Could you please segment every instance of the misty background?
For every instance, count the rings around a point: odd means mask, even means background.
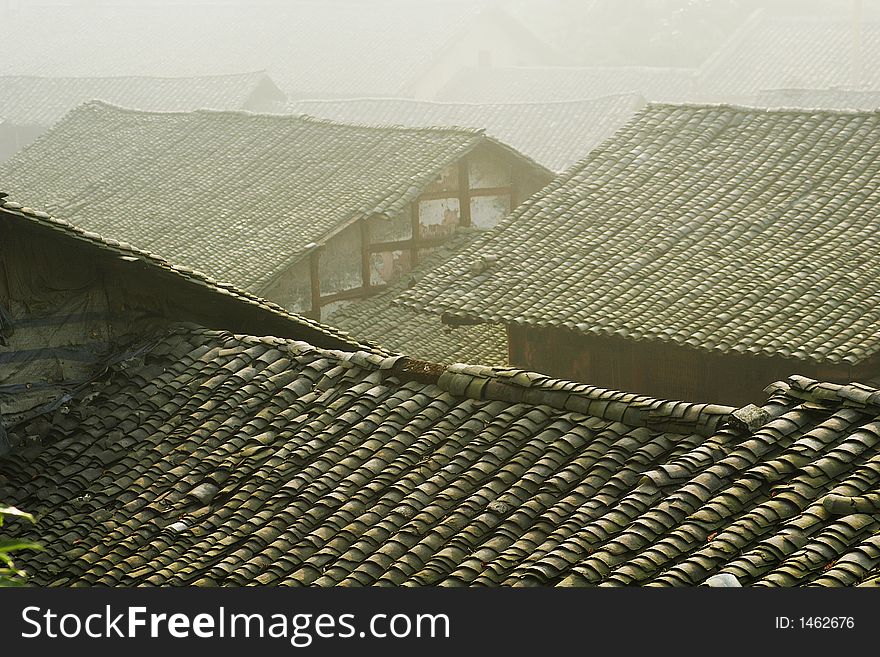
[[[137,38],[154,42],[154,49],[168,48],[167,37],[208,47],[182,49],[179,43],[175,53],[192,58],[185,62],[169,60],[165,75],[234,73],[250,67],[272,68],[273,45],[259,39],[284,30],[275,21],[310,21],[309,14],[333,15],[322,24],[318,34],[303,35],[294,25],[288,25],[290,39],[320,36],[322,56],[330,59],[341,56],[353,34],[374,38],[378,49],[395,29],[416,30],[430,40],[432,31],[453,15],[465,16],[480,8],[501,7],[558,51],[557,64],[567,66],[619,66],[698,67],[758,9],[775,16],[821,16],[857,22],[877,19],[880,3],[876,0],[319,0],[0,0],[0,17],[5,25],[0,74],[52,74],[39,64],[49,49],[67,60],[56,72],[90,74],[94,72],[123,75],[148,72],[135,61],[127,61],[126,52],[138,52]],[[237,66],[223,55],[235,50],[240,56],[243,45],[251,46]],[[100,68],[85,58],[104,58]],[[383,17],[388,13],[399,15],[397,22]],[[394,55],[405,59],[415,53],[398,52]],[[127,31],[125,40],[118,31]]]

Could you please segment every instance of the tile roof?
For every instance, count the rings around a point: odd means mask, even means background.
[[[413,83],[428,72],[431,65],[467,33],[485,3],[469,0],[457,3],[402,0],[343,1],[339,0],[285,0],[272,3],[239,2],[212,5],[179,3],[158,8],[149,4],[118,6],[31,6],[27,2],[14,13],[15,30],[7,30],[0,44],[0,59],[6,74],[76,77],[132,75],[143,76],[199,76],[265,69],[286,93],[305,96],[407,95]],[[34,47],[34,34],[53,47]],[[514,32],[521,39],[523,29]]]
[[[880,112],[769,110],[728,106],[660,105],[650,105],[586,158],[520,206],[492,231],[401,295],[401,301],[418,308],[495,322],[566,328],[585,333],[667,341],[704,349],[788,357],[824,362],[858,363],[880,350],[880,273],[876,266],[880,234]]]
[[[420,264],[405,277],[378,294],[351,304],[323,318],[325,322],[365,340],[369,340],[386,348],[411,357],[444,364],[465,363],[493,366],[507,365],[507,337],[504,327],[487,324],[452,328],[442,323],[437,316],[404,307],[396,303],[398,296],[435,267],[449,259],[456,252],[482,232],[476,229],[459,229],[454,238],[428,255],[420,255]]]
[[[157,253],[173,262],[203,271],[215,278],[257,292],[335,230],[370,214],[398,214],[442,169],[482,144],[544,172],[543,168],[512,149],[472,129],[427,129],[354,126],[306,117],[203,110],[187,113],[158,113],[134,111],[94,101],[76,108],[41,138],[0,166],[2,184],[22,202],[41,205],[89,230],[113,236]]]
[[[757,93],[769,89],[802,88],[823,89],[840,86],[852,86],[870,90],[880,90],[880,22],[864,20],[859,40],[861,45],[860,58],[861,64],[854,68],[853,46],[854,36],[852,20],[826,16],[804,17],[778,16],[758,13],[748,21],[700,68],[699,81],[701,91],[720,97],[727,96],[733,97]]]
[[[635,67],[474,67],[463,69],[438,92],[437,100],[482,103],[536,102],[575,100],[636,92],[649,101],[686,102],[693,98],[695,71],[690,69]]]
[[[171,263],[156,254],[139,249],[126,242],[104,237],[40,210],[24,206],[8,197],[6,193],[0,191],[0,220],[6,222],[15,221],[48,231],[57,236],[87,244],[101,252],[116,255],[130,263],[141,263],[151,270],[173,275],[176,279],[232,300],[241,305],[259,311],[266,320],[280,320],[289,328],[284,332],[289,337],[296,336],[330,348],[363,349],[379,355],[387,355],[388,352],[366,341],[357,340],[339,329],[319,323],[306,317],[293,313],[280,306],[227,283],[219,282],[204,274],[189,268]]]
[[[368,585],[695,585],[719,573],[746,585],[768,586],[877,584],[880,579],[880,450],[880,391],[858,385],[834,386],[796,377],[771,386],[772,398],[762,407],[733,408],[668,402],[553,380],[532,373],[476,367],[439,368],[419,361],[316,349],[305,343],[180,328],[137,361],[116,368],[60,413],[7,429],[20,451],[2,462],[0,497],[37,513],[38,525],[23,532],[38,535],[47,549],[21,558],[36,585],[241,585],[245,584]]]
[[[871,110],[880,108],[880,91],[862,91],[836,88],[838,89],[784,89],[762,90],[757,96],[756,105],[762,107],[771,107],[837,109]]]
[[[179,78],[155,77],[64,77],[0,76],[0,114],[14,124],[51,126],[73,108],[89,100],[97,99],[142,110],[185,111],[203,108],[218,109],[247,109],[246,103],[259,89],[267,87],[274,92],[275,100],[280,107],[285,98],[264,71],[238,74]]]
[[[461,103],[369,98],[337,100],[304,100],[292,103],[289,110],[340,121],[383,125],[430,126],[468,126],[485,128],[487,133],[512,146],[551,169],[562,170],[584,157],[587,152],[610,135],[646,104],[639,94],[621,94],[611,96],[578,100],[520,103]]]

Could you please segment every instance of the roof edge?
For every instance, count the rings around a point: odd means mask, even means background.
[[[558,379],[540,373],[512,368],[501,368],[478,365],[456,364],[445,366],[405,357],[395,360],[392,371],[404,378],[433,383],[450,394],[482,401],[498,401],[548,406],[557,409],[658,431],[695,434],[710,436],[726,423],[736,408],[717,404],[662,400],[648,396],[606,389],[575,382]]]
[[[483,103],[477,102],[446,100],[427,100],[386,96],[362,96],[358,97],[329,99],[325,98],[303,98],[291,101],[287,106],[292,107],[300,104],[321,105],[355,105],[359,103],[375,102],[390,103],[401,103],[414,106],[419,105],[437,107],[471,107],[475,108],[496,107],[562,106],[589,103],[596,103],[600,101],[644,99],[643,95],[636,91],[630,91],[566,100],[490,102]],[[302,114],[308,115],[306,111]]]
[[[757,114],[804,114],[808,115],[823,114],[833,115],[864,116],[880,114],[880,108],[867,110],[863,109],[817,108],[787,107],[772,107],[720,102],[716,103],[704,102],[683,102],[679,103],[659,102],[646,102],[645,110],[656,108],[701,110],[724,109],[746,113]],[[807,89],[807,91],[820,92],[830,90],[817,90]],[[879,93],[865,90],[861,93]]]
[[[603,66],[576,66],[528,65],[526,66],[502,66],[487,70],[503,71],[508,70],[539,71],[550,71],[555,72],[568,71],[572,72],[595,71],[627,72],[632,71],[655,73],[653,72],[667,72],[695,75],[700,69],[696,67],[655,66],[641,65],[615,66],[611,65]],[[484,70],[478,66],[469,66],[461,69],[462,74],[472,71]]]
[[[519,320],[507,315],[485,312],[477,314],[454,309],[434,301],[422,302],[408,298],[405,292],[394,301],[404,307],[441,316],[444,324],[455,325],[492,323],[540,329],[566,330],[580,335],[616,338],[632,342],[660,342],[705,353],[720,354],[734,354],[746,357],[770,357],[797,362],[808,362],[818,364],[844,364],[855,365],[865,361],[880,351],[880,345],[872,349],[865,349],[866,355],[862,358],[855,358],[846,354],[830,354],[826,357],[818,358],[811,354],[799,355],[791,354],[787,355],[779,351],[764,347],[756,351],[732,348],[724,349],[689,344],[685,341],[658,334],[646,334],[635,337],[627,335],[621,335],[617,332],[600,327],[591,327],[579,328],[551,319],[532,322]]]
[[[85,75],[67,75],[59,76],[24,74],[18,74],[0,75],[0,81],[5,80],[48,80],[52,81],[67,80],[172,80],[180,81],[191,80],[234,78],[269,76],[268,69],[258,69],[233,73],[188,75],[174,76],[140,75],[111,75],[107,76]]]
[[[334,327],[328,326],[287,310],[281,306],[230,284],[218,281],[198,271],[171,263],[160,256],[140,249],[127,243],[104,237],[96,233],[84,230],[64,219],[54,217],[48,213],[24,206],[11,200],[0,191],[0,214],[17,217],[32,225],[62,233],[69,238],[87,243],[114,252],[121,257],[134,258],[153,268],[168,272],[185,280],[224,295],[232,297],[245,304],[257,307],[303,327],[303,329],[323,334],[332,340],[358,348],[371,349],[378,353],[388,353],[375,345],[361,341]]]
[[[95,99],[87,101],[73,108],[72,112],[88,107],[97,107],[134,115],[151,116],[214,115],[219,115],[249,117],[263,117],[280,121],[300,122],[318,125],[324,125],[348,128],[383,131],[393,130],[399,132],[423,132],[428,131],[446,134],[460,134],[475,137],[485,137],[485,128],[432,126],[422,127],[396,126],[344,122],[311,115],[304,113],[285,113],[257,112],[238,109],[234,110],[214,109],[179,110],[164,111],[154,110],[145,110],[119,105],[102,100]]]

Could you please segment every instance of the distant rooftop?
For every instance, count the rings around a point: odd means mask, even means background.
[[[261,91],[267,101],[274,101],[280,107],[286,98],[263,71],[239,74],[175,78],[145,77],[125,77],[75,78],[24,76],[0,76],[0,114],[12,123],[23,125],[51,125],[76,106],[94,99],[144,110],[185,111],[203,108],[218,109],[270,109],[267,102],[258,107],[253,106],[257,93]]]
[[[823,89],[846,86],[869,90],[880,89],[880,21],[864,20],[857,31],[852,19],[826,16],[786,17],[757,13],[738,30],[734,35],[700,70],[700,91],[719,97],[734,97],[758,93],[762,90],[800,88]]]
[[[880,91],[864,91],[836,88],[838,89],[779,89],[762,91],[757,95],[756,105],[763,107],[777,108],[782,107],[812,109],[842,109],[867,110],[880,109]]]
[[[337,0],[287,0],[283,2],[204,5],[170,4],[157,8],[141,4],[114,6],[109,3],[93,3],[88,6],[33,6],[24,1],[14,12],[0,44],[0,60],[5,74],[53,76],[196,76],[265,69],[285,93],[309,97],[381,95],[392,96],[407,95],[414,83],[427,73],[432,64],[468,32],[486,3],[395,0],[344,2]],[[530,34],[521,25],[514,33],[525,43]],[[517,24],[510,16],[506,24]]]
[[[507,143],[551,169],[562,170],[579,160],[633,116],[646,102],[637,94],[621,94],[607,97],[564,101],[493,103],[434,102],[400,99],[303,100],[290,104],[291,110],[341,121],[385,125],[430,126],[468,126],[485,128],[489,134]]]
[[[438,100],[488,103],[537,102],[576,100],[629,93],[639,94],[649,101],[687,102],[693,98],[695,70],[687,69],[640,67],[472,67],[461,70],[438,94]]]

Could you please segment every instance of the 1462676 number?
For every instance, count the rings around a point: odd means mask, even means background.
[[[800,617],[796,620],[802,629],[850,629],[854,628],[854,617],[834,616],[830,617],[824,616],[817,616],[815,617]]]

